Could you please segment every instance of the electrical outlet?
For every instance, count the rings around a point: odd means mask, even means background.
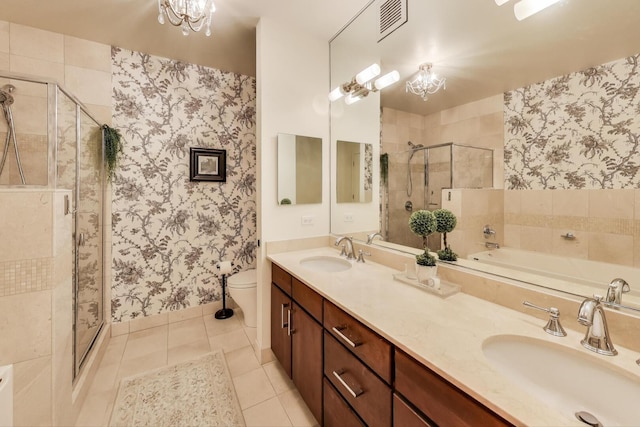
[[[349,213],[344,215],[344,221],[347,222],[353,222],[354,220],[353,214]]]
[[[313,225],[314,221],[314,217],[312,216],[303,216],[302,215],[301,220],[302,225]]]

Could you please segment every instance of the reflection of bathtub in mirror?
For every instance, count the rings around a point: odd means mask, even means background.
[[[640,311],[640,270],[636,268],[582,259],[572,258],[505,247],[499,249],[479,252],[468,255],[468,259],[487,265],[495,266],[501,268],[507,268],[516,274],[521,273],[522,278],[517,279],[550,287],[551,283],[547,283],[543,280],[553,280],[553,283],[566,282],[561,289],[578,295],[589,295],[596,294],[605,296],[610,282],[616,278],[622,278],[629,283],[631,291],[622,296],[622,305],[635,307]],[[539,282],[542,276],[543,281]]]

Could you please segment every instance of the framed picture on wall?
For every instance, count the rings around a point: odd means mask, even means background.
[[[226,182],[226,150],[219,149],[197,148],[190,148],[190,181],[205,181]]]

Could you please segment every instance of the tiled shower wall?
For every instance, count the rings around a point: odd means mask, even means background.
[[[14,426],[49,425],[69,425],[72,421],[72,328],[71,239],[65,237],[71,235],[71,215],[63,215],[64,197],[70,197],[70,191],[39,189],[0,189],[0,216],[5,224],[11,224],[0,229],[0,309],[2,319],[0,327],[0,365],[14,364]]]
[[[112,320],[123,325],[139,317],[166,324],[169,313],[221,300],[221,286],[216,264],[223,260],[233,261],[238,271],[256,266],[256,162],[255,115],[256,91],[255,78],[117,48],[112,49],[114,126],[121,130],[124,138],[123,156],[114,181],[113,202],[113,257]],[[227,182],[193,182],[189,180],[190,147],[218,148],[227,150]]]
[[[10,210],[1,213],[0,240],[5,248],[13,248],[9,253],[0,253],[0,310],[8,321],[0,326],[3,347],[0,352],[0,364],[15,363],[15,425],[67,425],[72,422],[71,399],[72,363],[71,335],[73,314],[71,288],[71,220],[56,217],[62,210],[60,201],[52,202],[52,194],[60,195],[63,190],[51,191],[31,188],[3,190],[4,198],[0,205]],[[111,123],[111,62],[109,46],[0,20],[0,70],[22,75],[30,75],[58,82],[85,104],[90,112],[101,122]],[[4,79],[0,84],[10,83],[15,85],[13,110],[19,148],[28,184],[47,185],[47,113],[46,86]],[[8,158],[5,172],[0,178],[0,184],[19,184],[14,158],[12,153]],[[6,137],[6,125],[0,120],[0,137],[3,143]],[[107,244],[105,257],[109,260],[110,252]],[[104,225],[109,231],[110,217]],[[104,279],[109,283],[110,272]],[[23,212],[25,206],[32,209]],[[23,247],[24,251],[14,250]]]

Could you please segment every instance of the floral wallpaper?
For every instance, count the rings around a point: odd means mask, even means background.
[[[124,151],[113,184],[113,252],[112,317],[115,322],[177,310],[221,299],[221,285],[216,266],[221,259],[233,261],[237,271],[255,267],[256,256],[256,197],[255,78],[113,47],[112,52],[113,78],[113,126],[121,130],[124,140]],[[219,148],[227,150],[227,182],[189,182],[189,147]]]
[[[640,188],[640,121],[636,119],[640,112],[640,95],[639,54],[505,93],[505,189],[603,189]]]

